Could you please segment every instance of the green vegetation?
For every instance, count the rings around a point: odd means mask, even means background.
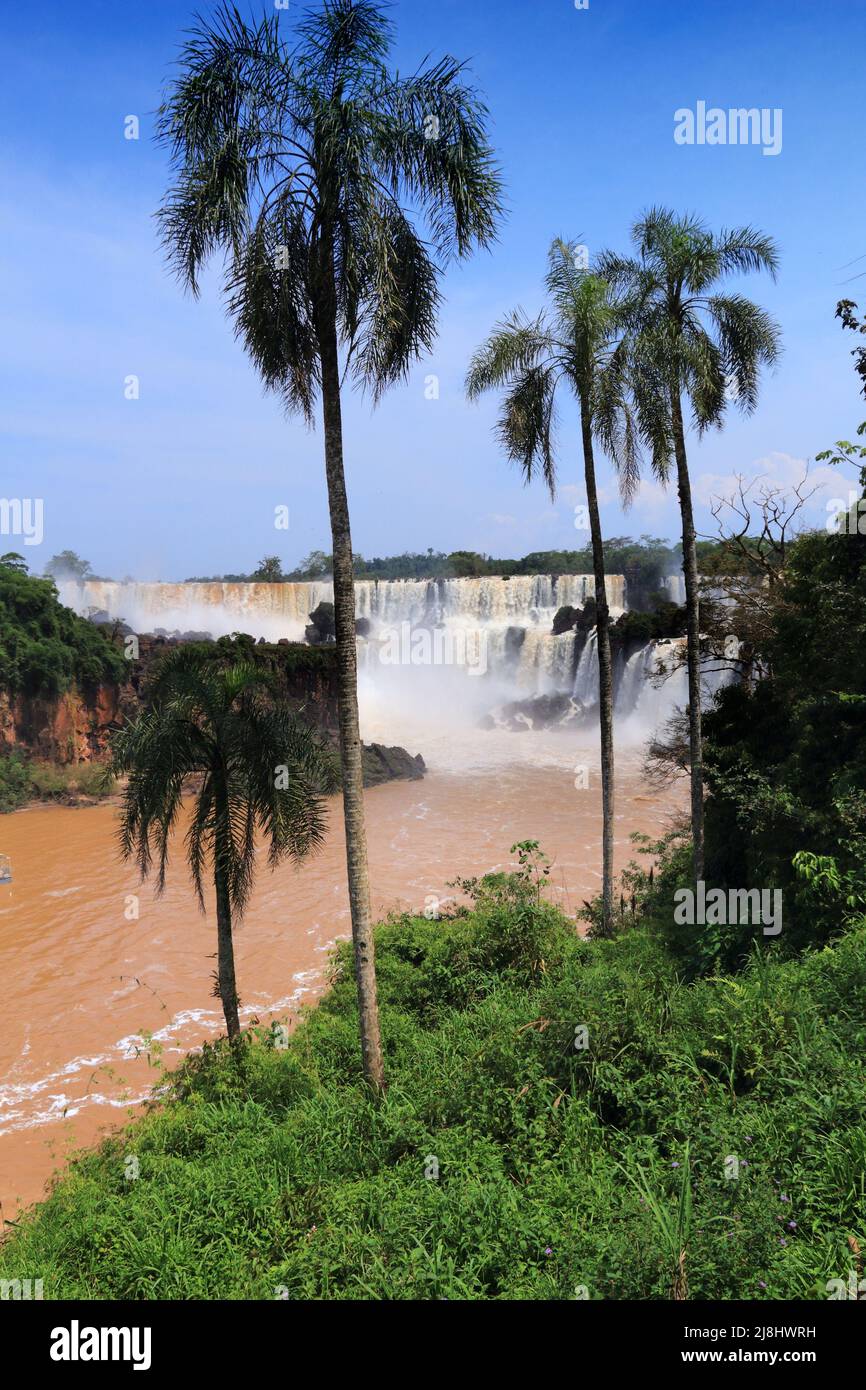
[[[686,609],[664,600],[656,603],[652,611],[628,611],[619,618],[612,628],[612,641],[620,647],[629,644],[644,644],[649,641],[684,636],[686,627]]]
[[[0,754],[0,813],[6,813],[17,809],[31,799],[33,792],[29,764],[21,750],[14,749],[7,753]]]
[[[60,580],[71,579],[81,581],[97,578],[93,573],[90,562],[81,558],[76,552],[67,549],[51,557],[44,567],[44,571],[47,576]]]
[[[357,1046],[357,1009],[349,946],[338,951],[333,989],[291,1039],[261,1028],[234,1057],[225,1043],[208,1047],[167,1082],[163,1103],[128,1131],[81,1158],[0,1249],[1,1277],[43,1277],[46,1298],[547,1299],[666,1299],[685,1288],[690,1298],[824,1298],[827,1279],[846,1278],[852,1259],[847,1238],[863,1239],[866,1055],[866,928],[859,920],[837,944],[789,961],[758,947],[738,978],[710,977],[685,986],[650,922],[614,941],[582,941],[554,909],[539,902],[536,881],[528,867],[475,885],[472,912],[438,922],[404,916],[377,929],[377,963],[390,1089],[377,1099],[363,1081]]]
[[[78,763],[61,765],[30,758],[18,748],[0,755],[0,814],[13,811],[33,800],[65,802],[75,801],[80,798],[101,799],[112,794],[115,788],[114,780],[107,776],[103,765],[96,763]]]
[[[115,789],[115,780],[107,773],[104,765],[97,763],[85,763],[58,765],[40,760],[32,760],[28,765],[29,779],[32,795],[39,799],[63,801],[79,797],[99,799],[112,794]]]
[[[99,630],[60,603],[53,579],[31,576],[16,565],[0,562],[0,689],[8,693],[52,697],[63,693],[74,684],[85,693],[104,683],[121,682],[125,676],[126,668],[122,652],[111,645]]]
[[[866,906],[866,536],[817,533],[800,538],[790,550],[782,586],[771,612],[773,621],[758,653],[767,666],[766,676],[752,685],[737,683],[722,691],[715,711],[707,716],[706,774],[711,794],[707,804],[708,878],[721,885],[767,884],[784,890],[786,944],[792,949],[829,938],[846,913]],[[734,955],[741,944],[735,938],[727,946]]]

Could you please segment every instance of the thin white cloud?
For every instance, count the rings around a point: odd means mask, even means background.
[[[850,481],[836,468],[825,465],[816,465],[781,451],[776,451],[755,461],[749,468],[729,473],[706,473],[698,475],[693,482],[693,495],[695,502],[708,507],[718,499],[728,499],[737,492],[741,476],[747,484],[752,483],[752,496],[765,487],[782,489],[788,496],[793,496],[794,489],[804,483],[807,491],[814,494],[811,505],[806,507],[806,512],[817,509],[823,512],[823,504],[828,497],[840,496],[840,489]]]

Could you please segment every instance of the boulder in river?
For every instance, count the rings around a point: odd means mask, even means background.
[[[414,756],[402,747],[396,746],[389,747],[378,743],[363,746],[364,785],[368,787],[394,780],[420,780],[425,775],[426,767],[423,757],[419,754]]]

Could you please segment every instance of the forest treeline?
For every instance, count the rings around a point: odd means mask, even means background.
[[[518,558],[498,558],[475,551],[459,550],[448,553],[431,548],[417,552],[407,551],[390,556],[367,558],[357,552],[354,556],[355,578],[384,580],[482,577],[486,576],[553,575],[593,573],[592,547],[588,544],[581,548],[535,551]],[[625,575],[627,582],[642,592],[660,588],[663,578],[682,571],[682,545],[646,535],[637,538],[613,537],[603,543],[608,573]],[[269,555],[251,572],[192,577],[186,582],[309,582],[328,579],[332,572],[332,556],[320,550],[311,551],[295,568],[285,569],[279,557]],[[698,542],[699,565],[704,574],[718,573],[725,551],[719,542],[708,540]],[[761,541],[754,537],[753,544],[758,547]]]

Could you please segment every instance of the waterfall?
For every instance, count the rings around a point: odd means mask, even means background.
[[[680,607],[684,606],[686,602],[685,577],[681,570],[664,577],[661,582],[661,588],[669,601]]]
[[[526,632],[521,648],[517,673],[517,682],[523,692],[534,694],[546,694],[566,690],[572,685],[576,640],[575,633],[571,631],[555,636],[549,630],[539,627],[533,627]]]
[[[151,632],[158,628],[168,631],[208,633],[214,637],[235,631],[244,631],[275,640],[280,637],[302,640],[309,615],[321,601],[332,601],[333,593],[331,583],[240,583],[218,582],[194,583],[146,583],[87,580],[83,582],[64,581],[58,585],[62,602],[80,613],[105,612],[113,619],[121,619],[137,632]]]
[[[574,680],[573,697],[584,707],[597,703],[599,699],[599,682],[597,630],[593,629],[585,641],[579,660]]]
[[[592,575],[530,576],[356,581],[356,615],[369,623],[369,635],[359,641],[359,660],[366,681],[393,693],[399,688],[408,706],[424,701],[443,706],[489,708],[494,701],[570,692],[579,707],[588,708],[598,703],[597,635],[594,629],[582,643],[575,630],[553,635],[554,614],[563,606],[583,607],[596,590]],[[102,613],[127,623],[135,632],[198,632],[215,637],[238,630],[269,640],[303,640],[310,613],[322,602],[333,602],[332,583],[144,583],[91,580],[60,583],[61,601],[83,615]],[[626,660],[617,656],[615,715],[624,735],[647,735],[687,701],[687,672],[677,664],[684,639],[649,642]],[[624,609],[625,585],[622,575],[606,577],[607,598],[614,621]],[[706,700],[731,676],[704,663],[704,691]],[[676,601],[683,582],[683,575],[670,575],[663,586]],[[671,673],[660,686],[653,679],[660,664]]]
[[[676,638],[649,642],[628,659],[617,690],[615,705],[615,716],[632,727],[632,731],[647,735],[658,729],[678,708],[684,710],[688,703],[688,676],[685,662],[686,638]],[[703,658],[701,664],[702,706],[709,706],[716,691],[736,678],[733,670],[720,668],[714,658]]]
[[[356,581],[356,616],[370,623],[369,641],[361,644],[361,665],[370,672],[381,662],[421,664],[434,664],[474,664],[474,674],[491,674],[518,686],[522,694],[539,694],[571,689],[574,674],[576,639],[574,632],[553,636],[553,618],[561,606],[583,607],[596,590],[593,575],[529,576]],[[333,602],[332,583],[146,583],[87,580],[60,584],[61,600],[81,614],[103,613],[127,623],[135,632],[197,632],[218,636],[238,630],[269,640],[303,640],[310,613],[323,601]],[[624,578],[608,575],[605,588],[614,617],[624,610]]]

